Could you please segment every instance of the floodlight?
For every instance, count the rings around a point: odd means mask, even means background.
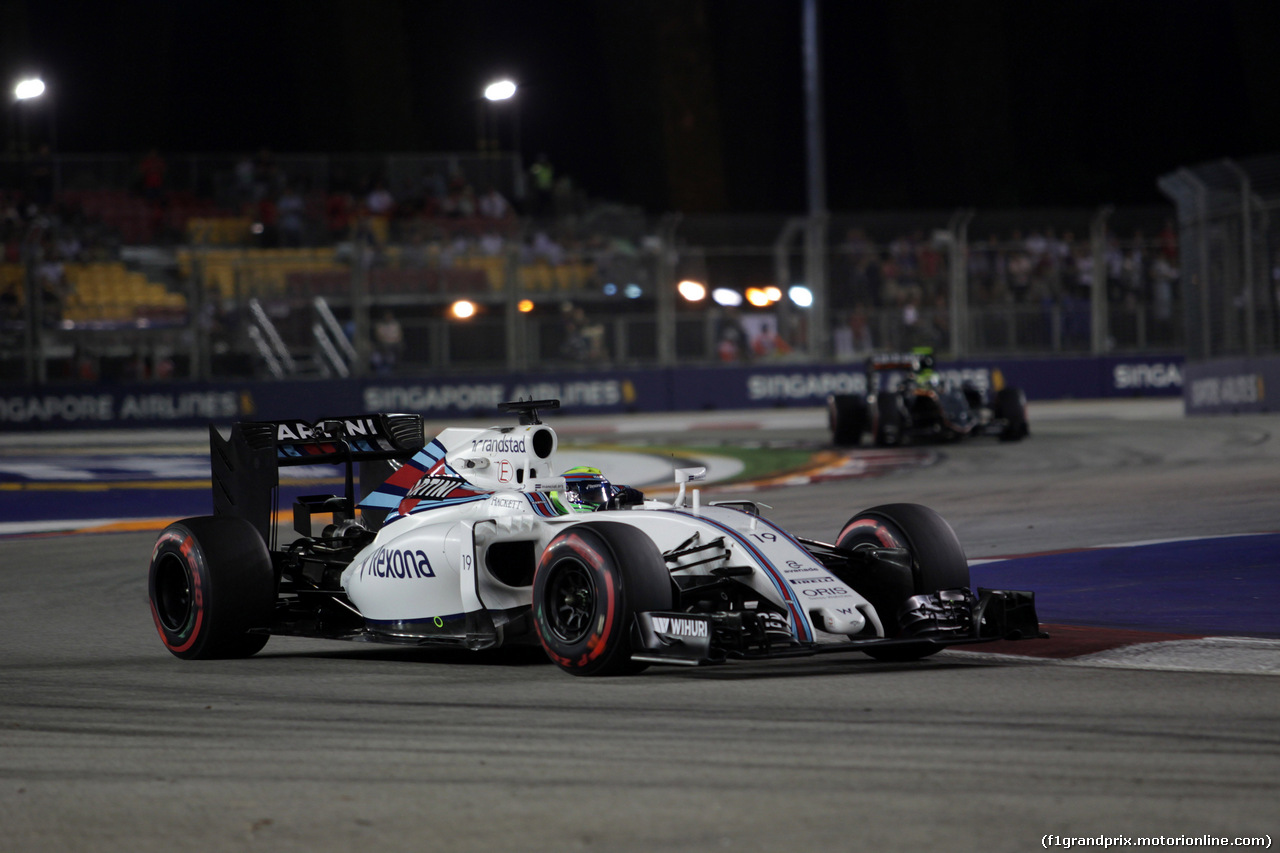
[[[735,290],[721,287],[715,289],[712,293],[712,299],[719,305],[726,307],[737,307],[741,305],[743,300],[742,294]]]
[[[29,78],[21,80],[17,83],[14,89],[14,95],[19,100],[25,100],[35,98],[41,96],[45,90],[45,84],[38,78]]]
[[[813,302],[813,295],[810,289],[803,285],[794,285],[788,289],[788,296],[795,305],[806,308],[812,306]]]
[[[506,79],[490,83],[484,90],[484,97],[491,101],[499,101],[509,99],[515,95],[517,88],[516,83]]]
[[[683,280],[677,285],[677,289],[681,296],[688,301],[693,302],[701,301],[705,298],[707,291],[705,286],[698,282],[690,280]]]

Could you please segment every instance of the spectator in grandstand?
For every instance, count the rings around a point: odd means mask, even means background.
[[[481,254],[491,257],[495,257],[501,254],[505,246],[505,241],[501,235],[491,230],[486,230],[478,239],[477,244]]]
[[[254,210],[254,220],[251,226],[251,231],[259,248],[278,248],[280,238],[279,231],[278,210],[276,199],[271,195],[265,195],[258,202]]]
[[[325,218],[326,228],[331,240],[337,242],[349,239],[355,203],[354,198],[350,192],[343,190],[331,192],[326,199],[325,206]]]
[[[1159,237],[1160,253],[1171,265],[1175,266],[1179,263],[1178,234],[1172,219],[1167,219]]]
[[[258,200],[269,195],[275,195],[281,189],[282,179],[282,174],[271,151],[266,148],[261,148],[254,160],[254,199]]]
[[[476,201],[473,188],[461,175],[456,175],[451,181],[445,197],[440,204],[439,211],[441,215],[448,218],[469,219],[476,215]]]
[[[404,335],[402,326],[392,311],[388,308],[374,324],[374,350],[371,356],[374,368],[377,373],[384,374],[392,373],[398,364],[404,348]]]
[[[292,186],[288,186],[281,194],[276,204],[281,246],[295,248],[305,245],[306,231],[305,213],[306,202],[300,193]]]
[[[45,326],[54,326],[61,320],[66,303],[70,295],[70,286],[66,278],[63,264],[60,258],[53,253],[50,245],[44,245],[43,250],[44,256],[36,268],[40,300],[41,320]]]
[[[1009,291],[1014,301],[1021,303],[1028,301],[1031,291],[1032,278],[1034,267],[1033,258],[1026,248],[1026,243],[1023,239],[1020,231],[1015,230],[1012,239],[1012,252],[1008,257],[1007,262]]]
[[[365,198],[365,207],[371,215],[382,217],[391,216],[395,206],[395,199],[384,180],[379,180]]]
[[[1162,252],[1157,255],[1152,267],[1152,305],[1156,328],[1155,332],[1159,340],[1170,341],[1174,339],[1174,308],[1179,276],[1179,268]]]
[[[767,358],[783,356],[791,352],[791,347],[777,332],[776,321],[769,321],[762,324],[759,331],[753,338],[751,342],[752,352],[757,358]]]
[[[30,177],[32,196],[32,201],[42,209],[48,208],[54,200],[54,163],[50,147],[47,143],[40,145],[31,162]]]
[[[740,360],[749,360],[751,353],[748,334],[736,309],[731,307],[726,307],[717,321],[717,356],[723,362],[732,362]]]
[[[237,204],[240,209],[256,200],[255,167],[253,157],[246,153],[237,162],[233,171],[233,193]]]
[[[575,361],[596,362],[605,358],[603,340],[605,331],[603,325],[589,320],[584,309],[569,302],[561,304],[562,332],[561,355]]]
[[[554,266],[558,266],[564,263],[564,249],[560,244],[549,236],[545,230],[537,230],[527,253],[532,260],[543,259]]]
[[[1137,229],[1128,250],[1123,253],[1122,274],[1124,297],[1125,303],[1133,306],[1148,302],[1149,285],[1149,266],[1145,238],[1141,229]]]
[[[494,185],[488,184],[483,194],[477,199],[477,211],[481,217],[493,220],[507,220],[512,214],[512,207],[505,197],[498,191]]]
[[[156,148],[151,148],[138,165],[138,180],[142,195],[151,204],[158,204],[163,194],[167,170],[167,164]]]
[[[536,216],[541,216],[550,213],[552,204],[552,195],[555,183],[555,174],[554,169],[545,152],[540,152],[529,170],[533,192],[531,213]]]
[[[8,324],[22,321],[22,304],[23,304],[21,283],[17,280],[11,280],[0,293],[0,323]]]

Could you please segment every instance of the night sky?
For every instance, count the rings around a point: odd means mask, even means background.
[[[591,194],[665,212],[804,211],[806,203],[800,0],[257,0],[122,0],[0,0],[0,70],[11,80],[24,70],[41,72],[55,100],[58,149],[67,152],[164,152],[475,151],[479,92],[487,81],[505,74],[519,82],[521,142],[526,162],[542,151]],[[833,210],[1164,204],[1155,178],[1175,168],[1214,159],[1280,152],[1280,2],[1153,0],[823,0],[820,4],[829,207]],[[510,115],[499,125],[505,147],[513,142]]]

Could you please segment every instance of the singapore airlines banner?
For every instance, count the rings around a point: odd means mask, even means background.
[[[235,381],[204,383],[163,382],[129,385],[49,385],[31,388],[0,388],[0,430],[190,427],[241,420],[307,419],[375,412],[420,413],[429,418],[501,416],[497,404],[516,399],[560,399],[564,414],[675,411],[820,406],[831,393],[866,393],[866,375],[861,364],[760,363],[643,370],[377,378],[358,380]],[[1184,365],[1181,356],[1146,356],[1138,358],[997,359],[939,363],[938,372],[944,377],[982,389],[1004,386],[1021,387],[1031,399],[1085,398],[1182,395]],[[1235,399],[1240,389],[1224,384],[1215,399]]]

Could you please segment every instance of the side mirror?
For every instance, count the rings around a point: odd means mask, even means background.
[[[706,478],[707,471],[706,467],[696,467],[692,468],[686,468],[676,469],[674,473],[675,481],[679,487],[678,492],[673,502],[673,507],[679,507],[683,506],[686,489],[686,483],[693,481],[700,481]]]

